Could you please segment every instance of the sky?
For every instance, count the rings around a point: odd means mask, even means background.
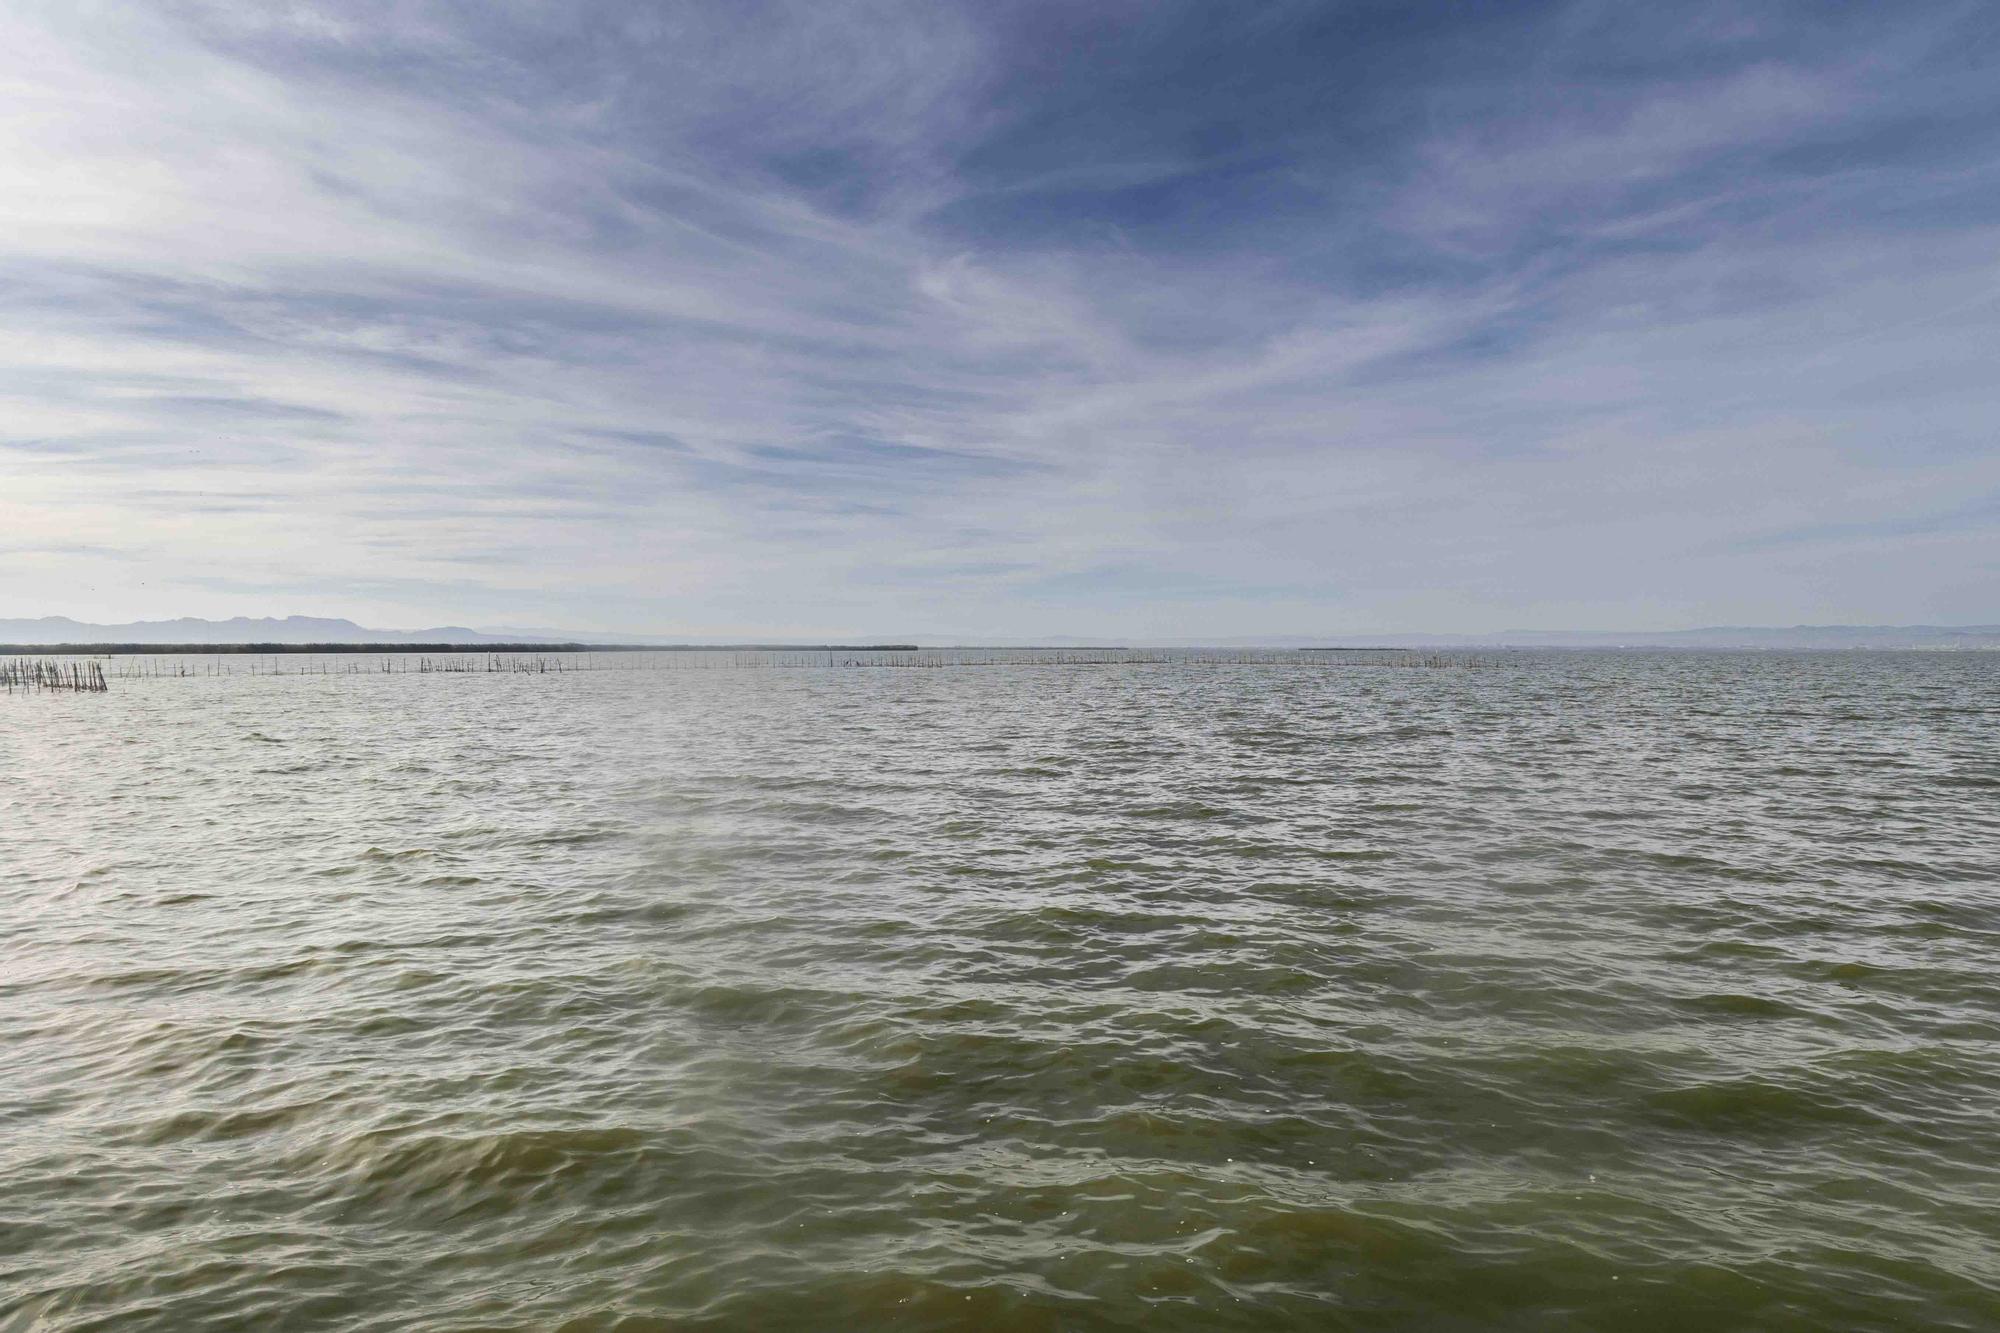
[[[1989,3],[1236,3],[521,0],[15,0],[0,9],[0,616],[338,615],[389,628],[449,624],[720,635],[1210,636],[1812,623],[2000,623],[2000,7]]]

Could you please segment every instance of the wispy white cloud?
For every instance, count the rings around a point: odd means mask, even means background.
[[[1127,15],[1061,47],[1038,24],[950,6],[600,7],[260,4],[16,5],[0,25],[0,612],[104,615],[319,611],[396,624],[475,619],[728,633],[894,631],[1174,633],[1710,620],[1996,618],[1996,394],[1979,352],[1996,331],[1994,131],[1968,128],[1992,97],[1936,71],[1983,21],[1971,10],[1846,32],[1788,12],[1705,34],[1636,71],[1587,5],[1522,16],[1537,64],[1478,58],[1445,27],[1346,33],[1407,75],[1316,99],[1292,63],[1310,7],[1236,32],[1212,57],[1243,68],[1153,115],[1188,69],[1172,23]],[[1909,118],[1956,128],[1912,142]]]

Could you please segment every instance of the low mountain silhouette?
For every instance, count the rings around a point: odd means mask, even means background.
[[[1594,648],[1770,649],[1945,648],[2000,649],[2000,625],[1938,626],[1801,625],[1788,627],[1714,627],[1664,631],[1517,630],[1480,634],[1357,633],[1341,635],[1272,635],[1176,640],[1064,635],[1016,637],[925,635],[858,635],[840,639],[852,643],[898,642],[934,646],[1094,645],[1160,646]],[[423,644],[580,643],[672,646],[716,641],[673,635],[444,626],[413,630],[372,629],[343,618],[296,616],[213,620],[189,618],[110,624],[82,622],[62,615],[0,621],[0,644]],[[792,641],[785,636],[764,636],[756,641],[777,644]]]
[[[58,615],[33,619],[0,620],[0,642],[22,644],[83,643],[185,644],[190,643],[238,644],[249,643],[440,643],[563,642],[555,637],[486,634],[466,627],[450,626],[404,631],[365,628],[348,619],[298,616],[213,620],[190,618],[110,624],[86,623]]]

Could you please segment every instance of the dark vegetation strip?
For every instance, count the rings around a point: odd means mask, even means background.
[[[170,655],[390,653],[437,654],[756,651],[765,652],[845,652],[918,651],[915,645],[887,644],[859,645],[780,645],[744,644],[662,645],[574,643],[394,643],[183,643],[179,644],[109,643],[0,644],[0,654],[49,656]]]

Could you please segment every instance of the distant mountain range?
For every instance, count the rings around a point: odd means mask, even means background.
[[[182,644],[189,643],[239,644],[250,643],[430,643],[563,642],[568,640],[553,637],[525,640],[517,636],[484,634],[469,628],[453,626],[411,631],[369,629],[345,619],[298,616],[211,620],[192,618],[112,624],[85,623],[57,615],[35,619],[0,620],[0,643],[23,644],[80,643]]]
[[[1362,633],[1334,636],[1242,636],[1218,639],[1130,640],[1068,636],[1014,638],[889,635],[842,636],[845,643],[898,642],[934,646],[1083,645],[1176,646],[1180,645],[1298,647],[1385,646],[1429,647],[1858,649],[1863,648],[2000,649],[2000,625],[1942,626],[1803,625],[1788,627],[1715,627],[1668,631],[1625,632],[1520,630],[1478,635]],[[710,641],[684,636],[574,632],[552,629],[439,627],[406,631],[371,629],[346,619],[297,616],[211,620],[192,618],[99,625],[51,615],[43,618],[0,620],[0,644],[112,643],[149,644],[339,643],[344,644],[446,643],[472,645],[503,643],[610,643],[670,646]]]

